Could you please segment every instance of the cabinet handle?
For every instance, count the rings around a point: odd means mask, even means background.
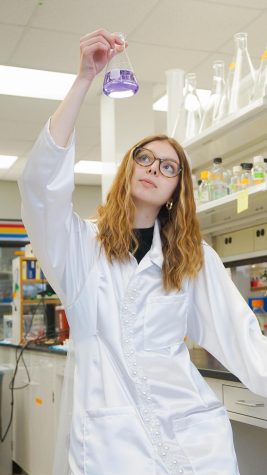
[[[232,239],[233,238],[229,237],[229,243],[232,243]]]
[[[257,230],[256,232],[256,236],[259,237],[260,235],[260,230]]]
[[[237,399],[236,404],[252,407],[264,407],[265,404],[264,403],[260,403],[251,401],[239,400],[238,401]]]
[[[225,243],[227,246],[228,242],[228,238],[225,238]]]
[[[264,228],[260,230],[262,231],[260,232],[261,236],[264,236],[265,235],[265,231]]]

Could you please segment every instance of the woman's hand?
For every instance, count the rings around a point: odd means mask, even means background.
[[[83,36],[80,40],[80,66],[78,74],[79,78],[88,80],[91,82],[98,73],[103,70],[107,63],[114,55],[123,51],[124,47],[124,42],[117,33],[111,33],[103,29],[101,29]],[[125,42],[125,46],[129,45]]]

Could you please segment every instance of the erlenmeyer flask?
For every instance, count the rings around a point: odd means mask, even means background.
[[[122,98],[129,97],[133,95],[138,92],[139,87],[132,67],[128,56],[124,47],[123,51],[113,56],[107,65],[103,86],[103,92],[108,96],[114,98]],[[123,33],[119,33],[119,34],[125,45],[125,39]]]
[[[243,107],[249,104],[250,100],[255,84],[255,71],[252,64],[248,51],[247,46],[247,33],[237,33],[234,37],[235,41],[236,51],[233,70],[233,77],[232,84],[229,96],[229,106],[228,110],[229,114],[235,113]]]
[[[218,114],[219,110],[219,106],[225,91],[224,68],[224,61],[219,60],[213,63],[213,82],[211,92],[203,117],[200,128],[200,132],[207,128],[211,126],[215,123],[215,119]]]
[[[197,94],[196,87],[196,73],[188,73],[185,77],[185,88],[183,106],[181,114],[180,119],[183,123],[181,129],[179,130],[183,130],[183,140],[188,140],[193,138],[197,135],[199,131],[202,118],[202,108]]]
[[[259,99],[263,97],[267,94],[267,46],[261,57],[261,61],[257,77],[253,94],[251,100],[255,100]]]
[[[217,111],[214,118],[214,123],[216,123],[220,121],[226,117],[228,115],[229,107],[230,94],[232,87],[235,64],[236,63],[232,62],[229,64],[227,77],[225,87],[220,100]]]

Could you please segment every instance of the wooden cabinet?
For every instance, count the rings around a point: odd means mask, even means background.
[[[267,398],[258,395],[253,393],[241,383],[212,378],[205,377],[205,381],[207,382],[218,398],[222,402],[226,408],[230,419],[251,425],[267,429]]]
[[[223,393],[223,397],[224,403],[227,409],[232,412],[235,413],[263,420],[267,422],[267,399],[253,393],[244,387],[237,387],[226,384],[222,384]]]
[[[22,360],[20,360],[16,379],[15,383],[15,387],[21,387],[21,389],[14,391],[14,407],[13,422],[11,427],[12,433],[12,443],[13,447],[12,459],[29,475],[48,475],[52,473],[52,468],[58,423],[63,377],[63,369],[65,365],[66,358],[65,354],[48,353],[37,351],[33,351],[26,349],[22,354],[30,376],[30,383]],[[2,347],[0,344],[0,361],[15,365],[15,356],[16,348],[12,347]]]
[[[229,232],[215,237],[214,242],[214,247],[215,249],[221,257],[238,256],[238,255],[250,253],[258,251],[266,250],[267,254],[267,224],[262,224],[237,231]]]
[[[255,251],[264,250],[266,250],[266,254],[267,252],[267,224],[261,224],[263,225],[255,226],[253,229],[253,246]]]

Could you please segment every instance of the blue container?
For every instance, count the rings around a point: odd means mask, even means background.
[[[27,261],[27,279],[35,279],[36,277],[36,269],[35,262],[34,260],[31,260]]]
[[[262,296],[256,297],[257,296],[253,297],[249,297],[248,300],[248,304],[252,310],[252,301],[258,299],[263,300],[264,302],[264,309],[267,314],[267,296],[265,297],[260,297]]]

